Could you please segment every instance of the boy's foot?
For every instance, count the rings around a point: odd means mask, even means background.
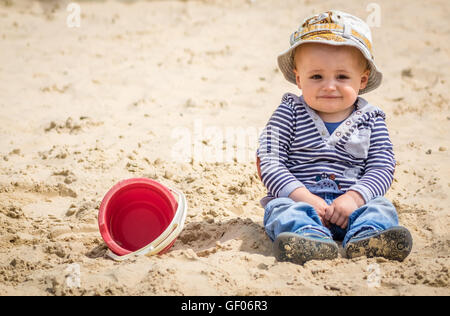
[[[275,256],[278,261],[288,261],[301,265],[310,260],[324,260],[337,258],[338,254],[338,246],[330,237],[309,237],[294,233],[286,232],[278,235],[273,244],[274,252]]]
[[[350,239],[345,248],[346,253],[348,258],[353,258],[361,256],[372,257],[383,257],[392,260],[403,261],[408,256],[411,251],[413,242],[410,232],[404,227],[397,226],[381,231],[376,231],[364,232],[359,236],[355,236]]]

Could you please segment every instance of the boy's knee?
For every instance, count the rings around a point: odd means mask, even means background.
[[[289,198],[284,197],[280,198],[277,198],[271,201],[266,205],[265,209],[266,213],[276,211],[281,211],[289,213],[305,213],[309,215],[312,215],[316,213],[314,209],[310,204],[303,202],[297,202]]]
[[[317,216],[314,208],[310,205],[304,202],[296,202],[289,198],[281,197],[283,198],[278,198],[274,199],[268,203],[265,208],[264,221],[265,223],[269,217],[291,217],[289,216],[300,217],[305,216],[312,217]]]
[[[384,197],[379,196],[375,198],[367,203],[367,206],[370,207],[376,208],[378,211],[387,215],[391,215],[391,217],[394,213],[396,217],[397,215],[397,211],[395,207],[389,200]]]
[[[272,210],[275,208],[284,207],[288,207],[295,203],[292,199],[285,197],[281,197],[283,198],[276,198],[268,202],[265,207],[266,213],[268,210]]]
[[[398,223],[398,217],[396,209],[394,205],[387,199],[383,197],[377,197],[367,203],[363,208],[361,208],[359,213],[355,214],[355,218],[364,218],[364,220],[369,221],[384,223],[389,226],[388,224],[393,225]]]
[[[393,208],[395,209],[394,205],[387,199],[386,198],[382,196],[378,196],[367,203],[368,204],[374,205],[378,205],[388,207]]]
[[[293,204],[295,203],[292,199],[288,198],[276,198],[268,202],[264,208],[265,212],[264,213],[264,225],[270,216],[271,217],[274,212],[277,213],[281,211],[283,211],[288,208]]]

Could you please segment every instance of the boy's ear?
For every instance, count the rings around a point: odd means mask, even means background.
[[[299,74],[296,68],[294,68],[294,71],[293,69],[296,79],[296,83],[299,89],[301,89],[301,86]]]
[[[370,69],[368,69],[364,71],[361,76],[360,89],[361,90],[365,88],[367,87],[365,86],[367,86],[370,73]]]

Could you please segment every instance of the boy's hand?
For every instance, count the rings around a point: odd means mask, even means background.
[[[318,215],[324,226],[329,226],[329,222],[325,220],[324,215],[325,217],[325,211],[328,206],[324,199],[312,193],[304,187],[294,190],[288,197],[297,202],[304,202],[310,204],[316,211]]]
[[[349,190],[344,194],[335,199],[331,205],[326,208],[324,218],[327,221],[340,227],[344,229],[348,226],[348,218],[354,211],[360,207],[365,204],[364,200],[360,194],[355,191]]]

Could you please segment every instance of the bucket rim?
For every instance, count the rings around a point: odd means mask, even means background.
[[[131,185],[148,185],[164,194],[164,195],[169,201],[175,213],[177,209],[177,202],[174,196],[167,187],[152,179],[148,178],[130,178],[128,179],[122,180],[111,187],[104,197],[99,207],[98,220],[98,224],[101,236],[110,250],[119,255],[127,255],[133,253],[134,251],[121,247],[110,234],[108,222],[106,218],[107,213],[106,210],[112,198],[121,191]]]

